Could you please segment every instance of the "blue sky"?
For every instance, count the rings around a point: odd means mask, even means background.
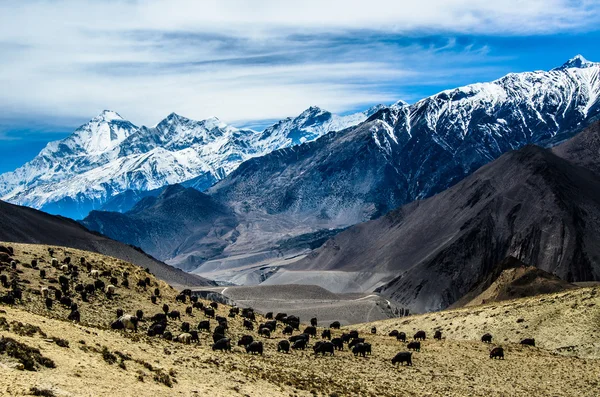
[[[111,0],[102,2],[57,0],[24,2],[8,0],[0,3],[0,104],[0,144],[4,150],[0,162],[0,172],[9,171],[34,157],[48,141],[62,138],[104,109],[114,110],[137,125],[153,125],[173,111],[196,120],[213,116],[237,126],[262,127],[270,121],[297,114],[312,104],[341,114],[364,109],[376,103],[391,103],[401,99],[410,103],[448,88],[499,78],[507,73],[555,68],[578,53],[593,61],[600,61],[600,8],[596,1],[548,0],[507,0],[495,3],[477,0],[363,1],[345,0],[286,2],[268,0],[244,1],[149,1]]]

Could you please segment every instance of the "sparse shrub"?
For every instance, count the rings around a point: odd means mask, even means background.
[[[59,346],[62,347],[69,348],[69,342],[66,340],[61,338],[55,337],[50,338]]]
[[[107,363],[111,365],[115,363],[117,360],[117,356],[110,352],[108,348],[105,345],[102,349],[101,353],[103,357],[103,358]]]
[[[173,383],[170,376],[166,373],[161,370],[157,370],[154,375],[154,379],[157,383],[161,383],[169,387],[173,387]]]
[[[40,389],[36,387],[32,387],[30,390],[30,394],[34,396],[51,397],[55,397],[55,393],[51,390],[47,389]]]
[[[5,354],[18,360],[23,365],[25,370],[34,371],[40,366],[51,368],[55,368],[55,363],[50,359],[41,355],[39,349],[28,346],[13,339],[6,337],[2,337],[0,340],[0,353]]]

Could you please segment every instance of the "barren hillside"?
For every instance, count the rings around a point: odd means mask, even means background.
[[[181,320],[168,320],[168,329],[177,337],[183,321],[196,325],[207,318],[199,309],[185,315],[186,304],[175,302],[176,291],[137,267],[116,259],[81,251],[55,249],[54,256],[61,263],[67,255],[76,263],[83,256],[95,271],[109,272],[120,281],[111,299],[97,290],[85,303],[73,289],[67,294],[80,306],[81,322],[66,321],[69,311],[56,300],[48,310],[39,288],[58,286],[54,280],[73,275],[52,264],[47,246],[14,244],[10,260],[16,261],[16,269],[4,262],[0,276],[6,276],[6,286],[0,286],[0,297],[6,297],[16,283],[22,291],[22,299],[14,304],[0,304],[0,364],[0,394],[5,395],[102,396],[106,395],[201,396],[428,396],[448,395],[491,396],[596,396],[600,366],[599,320],[600,287],[584,288],[533,298],[366,324],[355,327],[373,348],[371,356],[355,357],[346,347],[332,356],[315,356],[312,349],[317,339],[311,338],[308,349],[277,354],[277,342],[285,338],[279,325],[270,338],[259,337],[256,329],[265,318],[257,314],[254,331],[243,330],[241,317],[228,318],[229,328],[226,333],[234,345],[231,352],[213,351],[211,334],[200,332],[200,343],[185,344],[146,335],[150,320],[140,321],[138,332],[110,329],[109,324],[116,319],[117,307],[133,315],[138,308],[144,311],[144,320],[161,311],[163,303],[181,312]],[[393,366],[390,360],[396,353],[407,350],[406,345],[387,335],[394,327],[409,332],[423,328],[429,335],[418,352],[413,353],[413,366]],[[37,348],[47,366],[36,364],[35,371],[21,370],[15,350],[6,346]],[[249,355],[236,343],[244,333],[264,343],[264,355]],[[490,360],[489,350],[500,343],[505,350],[505,360]],[[80,268],[76,283],[88,284],[93,281],[86,269]],[[537,347],[520,346],[516,342],[525,337],[535,337]],[[481,343],[479,339],[484,331],[494,334],[493,345]],[[438,326],[445,332],[441,341],[433,341],[430,336]],[[217,315],[227,317],[230,307],[218,304]],[[150,277],[150,286],[137,288],[137,281]],[[155,288],[161,289],[156,305],[150,300]],[[130,283],[128,289],[121,284],[127,270]],[[336,338],[349,329],[331,330]],[[46,270],[46,278],[40,279],[39,269]],[[37,259],[37,269],[30,268],[32,259]],[[371,326],[377,326],[377,335],[370,334]],[[319,324],[318,335],[322,331],[327,324]],[[211,332],[217,322],[211,318]],[[110,278],[100,276],[107,284]]]

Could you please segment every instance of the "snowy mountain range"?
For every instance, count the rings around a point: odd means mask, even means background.
[[[238,129],[213,118],[197,122],[172,113],[154,127],[137,127],[115,112],[106,110],[79,128],[70,136],[62,140],[49,143],[33,160],[14,171],[0,175],[0,197],[7,201],[78,219],[85,217],[91,210],[100,208],[112,198],[123,193],[133,195],[154,190],[163,186],[188,181],[189,185],[199,190],[204,190],[230,173],[245,160],[279,149],[314,140],[330,131],[339,130],[358,124],[382,107],[378,106],[366,111],[346,116],[335,115],[317,107],[311,107],[295,118],[287,118],[268,128],[262,133],[247,129]]]
[[[479,168],[506,153],[531,144],[546,147],[553,146],[573,136],[600,116],[600,65],[577,57],[554,70],[510,74],[498,80],[445,91],[411,105],[401,102],[382,108],[358,125],[320,137],[314,141],[278,150],[266,155],[249,159],[205,192],[216,202],[231,208],[237,217],[237,226],[193,241],[185,239],[191,233],[183,228],[179,240],[184,242],[169,254],[156,253],[160,258],[172,264],[214,279],[221,276],[214,271],[236,274],[254,264],[261,270],[267,258],[293,257],[298,241],[310,241],[324,231],[344,228],[371,219],[378,218],[403,205],[432,196],[459,182]],[[161,234],[161,229],[143,230],[147,236],[129,235],[114,223],[115,217],[108,213],[92,212],[83,224],[108,235],[115,239],[137,244],[153,254],[154,237]],[[127,214],[118,222],[137,222],[135,214]],[[206,254],[215,245],[220,248],[212,259]],[[199,216],[194,227],[198,228],[202,220]]]

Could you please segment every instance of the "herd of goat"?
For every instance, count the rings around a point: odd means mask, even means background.
[[[231,339],[226,336],[229,328],[228,319],[216,314],[219,304],[214,302],[204,305],[188,288],[175,297],[176,302],[190,305],[185,308],[185,314],[191,316],[194,310],[200,310],[206,318],[198,323],[194,330],[188,321],[182,321],[177,336],[167,329],[169,320],[181,320],[182,314],[176,310],[171,310],[167,303],[163,304],[161,313],[157,313],[146,319],[142,310],[137,310],[135,315],[127,314],[121,309],[116,310],[116,319],[110,325],[112,329],[118,329],[138,331],[138,324],[142,321],[150,320],[150,325],[147,329],[147,335],[188,344],[200,341],[199,333],[204,332],[211,333],[211,318],[218,324],[212,330],[212,351],[232,351]],[[57,280],[60,288],[50,287],[41,287],[40,294],[47,308],[51,310],[54,300],[71,310],[67,320],[79,322],[81,317],[74,294],[78,294],[82,301],[87,302],[90,295],[101,292],[111,299],[117,292],[117,285],[129,289],[129,273],[121,272],[121,282],[109,271],[99,271],[82,257],[79,266],[72,264],[69,256],[60,263],[53,256],[53,250],[49,249],[51,266],[64,273]],[[233,306],[229,310],[228,318],[234,318],[239,315],[243,318],[243,327],[249,331],[257,330],[259,336],[269,338],[281,327],[282,334],[290,337],[277,342],[277,352],[288,353],[292,350],[305,350],[309,345],[310,338],[318,338],[316,317],[310,320],[310,326],[306,326],[301,334],[293,335],[294,331],[300,331],[301,322],[297,316],[280,313],[275,315],[271,312],[264,315],[266,321],[257,325],[257,316],[252,308],[241,308]],[[332,337],[331,329],[341,329],[341,322],[335,321],[320,332],[321,339],[313,344],[312,348],[315,355],[334,355],[336,350],[340,351],[344,350],[344,344],[356,356],[366,357],[372,353],[372,346],[355,330],[343,333],[338,337]],[[412,341],[408,341],[406,333],[394,329],[388,335],[405,344],[408,351],[399,352],[391,360],[392,364],[412,365],[412,352],[420,352],[421,342],[427,338],[426,331],[418,331],[413,336]],[[0,284],[9,291],[0,298],[0,303],[13,304],[23,298],[18,276],[9,281],[0,266]],[[237,344],[251,354],[263,354],[264,346],[260,340],[256,340],[252,335],[246,334],[241,337]],[[15,271],[18,263],[10,257],[13,253],[12,248],[0,246],[0,262]],[[85,269],[93,282],[85,284],[77,282],[81,266]],[[502,347],[493,347],[488,357],[504,359],[504,351]],[[137,281],[136,286],[145,290],[152,284],[149,276]],[[159,288],[154,288],[150,299],[154,305],[161,296]],[[487,333],[480,338],[483,343],[492,343],[492,335]],[[524,345],[535,346],[535,339],[523,339],[520,343]],[[432,337],[436,340],[442,340],[442,332],[437,330]],[[37,269],[37,261],[33,259],[27,267]],[[45,269],[40,269],[39,274],[42,279],[46,278]],[[373,326],[370,334],[377,334],[377,329]],[[109,284],[105,283],[101,278],[109,278]],[[71,286],[75,292],[71,293]]]

